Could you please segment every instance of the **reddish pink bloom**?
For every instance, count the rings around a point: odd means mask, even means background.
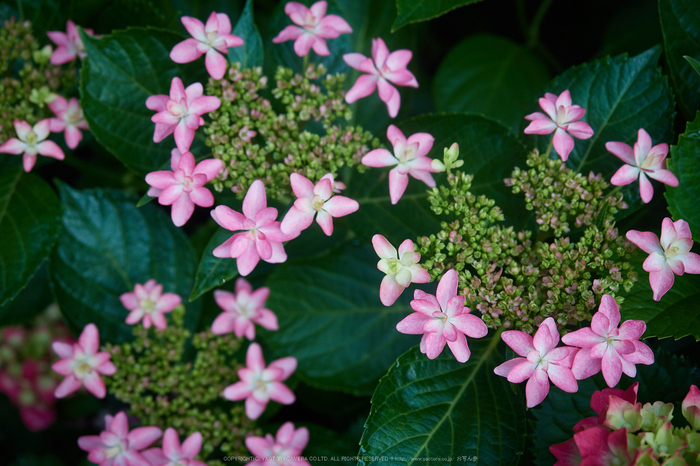
[[[52,102],[48,103],[48,107],[53,111],[56,117],[50,119],[50,130],[55,133],[64,132],[64,136],[67,146],[71,149],[75,149],[82,139],[82,134],[80,130],[88,130],[88,125],[84,118],[82,110],[76,98],[71,98],[69,102],[61,96],[57,96]]]
[[[171,152],[171,171],[157,171],[147,174],[145,180],[151,187],[147,194],[153,197],[158,196],[158,202],[162,205],[172,205],[171,217],[174,225],[179,227],[185,224],[190,218],[196,205],[203,207],[211,207],[214,203],[214,198],[210,191],[203,185],[214,179],[223,166],[223,162],[219,159],[206,159],[195,165],[195,158],[189,151],[182,154],[177,148]]]
[[[670,186],[677,187],[679,182],[675,175],[666,168],[666,157],[668,153],[668,145],[664,143],[653,146],[651,138],[644,129],[638,129],[638,139],[633,148],[623,142],[606,142],[605,148],[626,163],[613,176],[610,181],[615,187],[630,184],[639,178],[641,199],[645,203],[649,203],[653,196],[653,186],[646,176],[648,176]]]
[[[383,235],[375,234],[372,239],[373,246],[380,259],[377,265],[378,269],[386,274],[381,283],[380,290],[380,301],[386,306],[391,306],[411,283],[426,283],[430,281],[430,274],[418,264],[420,260],[420,254],[416,253],[414,243],[408,239],[401,243],[398,252]]]
[[[693,245],[692,235],[688,223],[681,219],[675,222],[668,218],[663,218],[660,241],[655,233],[631,230],[626,233],[627,239],[635,244],[650,256],[643,263],[644,270],[648,272],[654,300],[659,301],[664,294],[671,288],[674,282],[674,275],[682,275],[686,273],[696,274],[700,273],[700,255],[690,252]]]
[[[275,331],[279,329],[277,318],[272,311],[264,307],[265,303],[269,296],[270,290],[266,286],[253,291],[252,287],[246,279],[238,278],[235,285],[235,294],[222,290],[214,290],[215,301],[224,311],[214,321],[212,325],[212,332],[217,335],[229,333],[233,331],[238,338],[245,336],[250,340],[255,339],[255,322],[268,330]]]
[[[436,295],[431,295],[419,290],[415,290],[414,297],[410,304],[414,312],[398,323],[396,327],[399,332],[407,334],[423,334],[420,345],[420,350],[430,359],[434,359],[443,351],[446,342],[458,362],[466,362],[470,356],[470,352],[465,335],[474,338],[482,338],[489,332],[485,324],[479,317],[470,314],[470,309],[465,306],[465,296],[457,296],[458,282],[458,273],[452,268],[443,275],[438,285]]]
[[[577,432],[593,425],[604,425],[607,419],[607,414],[611,397],[616,397],[633,405],[637,403],[638,382],[634,382],[627,390],[608,388],[594,392],[591,398],[590,407],[599,415],[586,418],[578,422],[572,429]]]
[[[150,466],[207,466],[206,463],[193,459],[199,454],[202,444],[202,436],[200,432],[195,432],[188,437],[181,444],[177,431],[173,428],[167,428],[163,436],[162,444],[162,448],[153,448],[142,452],[142,456],[149,462]]]
[[[294,403],[295,397],[292,391],[282,383],[296,370],[297,360],[293,357],[286,357],[273,361],[266,368],[261,348],[257,343],[251,343],[248,349],[246,357],[246,367],[239,370],[238,374],[240,381],[226,387],[222,395],[227,399],[233,401],[245,399],[246,416],[252,420],[257,419],[265,410],[267,403],[271,400],[287,405]]]
[[[205,54],[205,66],[210,75],[215,79],[222,79],[226,71],[227,65],[226,55],[229,47],[237,47],[243,45],[244,41],[238,36],[231,34],[232,28],[228,14],[212,12],[207,20],[206,25],[196,18],[184,16],[180,19],[188,32],[192,37],[177,44],[170,53],[170,58],[177,63],[186,63],[194,61]]]
[[[572,438],[563,443],[550,446],[549,449],[552,454],[558,460],[553,466],[580,466],[582,458],[574,439]]]
[[[574,434],[574,440],[582,458],[581,466],[598,466],[618,464],[621,465],[629,465],[634,464],[634,459],[636,455],[631,456],[628,447],[627,429],[623,428],[611,432],[608,428],[596,426]]]
[[[149,97],[146,102],[147,107],[158,112],[151,119],[156,125],[153,141],[157,143],[169,135],[174,133],[174,137],[177,147],[181,153],[188,151],[194,138],[195,130],[205,123],[201,115],[218,109],[220,105],[220,99],[215,96],[203,96],[203,85],[199,83],[192,84],[185,89],[180,77],[174,77],[171,83],[170,95],[154,95]]]
[[[326,15],[327,1],[318,1],[309,8],[297,2],[288,2],[285,6],[285,12],[296,25],[287,26],[273,39],[273,43],[280,43],[291,40],[295,40],[294,47],[295,52],[299,57],[307,55],[312,47],[317,54],[324,56],[330,55],[325,39],[334,39],[345,33],[352,33],[352,28],[344,19],[336,15]]]
[[[694,431],[700,430],[700,391],[696,385],[691,385],[688,393],[682,403],[682,413]]]
[[[572,105],[570,91],[566,90],[558,96],[551,93],[546,93],[544,98],[539,99],[540,107],[547,113],[536,112],[526,116],[526,119],[532,121],[524,131],[525,134],[534,134],[543,135],[555,132],[552,145],[563,161],[567,160],[570,153],[574,147],[574,142],[571,136],[581,139],[588,139],[594,134],[590,125],[580,120],[586,113],[585,109],[577,105]]]
[[[129,431],[127,416],[124,412],[120,412],[113,417],[108,415],[104,418],[107,429],[98,436],[83,436],[78,439],[78,444],[81,449],[88,452],[88,461],[102,466],[151,466],[150,462],[139,452],[161,437],[162,432],[159,428],[150,426],[136,428]]]
[[[0,146],[0,153],[14,154],[15,155],[23,154],[23,166],[25,172],[30,172],[36,162],[37,154],[54,158],[59,160],[63,160],[65,156],[60,147],[54,142],[50,140],[46,140],[50,133],[50,120],[46,119],[38,122],[33,127],[25,121],[15,120],[13,124],[19,139],[15,138],[10,139]]]
[[[57,46],[52,55],[50,60],[53,65],[59,65],[74,61],[78,56],[81,60],[87,56],[85,49],[74,22],[67,20],[67,32],[65,33],[58,31],[48,31],[47,35]],[[93,30],[84,28],[85,33],[93,35]]]
[[[100,375],[113,375],[117,369],[111,361],[111,355],[107,352],[99,352],[99,334],[96,326],[90,322],[83,330],[77,343],[71,344],[55,341],[52,346],[53,350],[61,359],[52,365],[52,369],[59,374],[66,376],[62,383],[57,387],[54,393],[57,398],[62,398],[75,391],[83,385],[94,395],[99,398],[104,398],[106,394],[106,389]]]
[[[406,68],[412,57],[412,51],[403,49],[390,53],[382,38],[372,39],[372,59],[358,53],[344,54],[343,59],[348,65],[367,74],[361,75],[345,96],[346,102],[350,104],[371,94],[378,88],[380,99],[387,104],[388,113],[392,118],[397,115],[400,107],[400,95],[398,91],[391,83],[401,86],[418,87],[418,83],[413,74]]]
[[[650,348],[639,340],[646,329],[646,324],[639,320],[627,320],[619,327],[621,317],[618,306],[611,294],[607,294],[602,297],[598,312],[593,316],[590,327],[583,328],[565,335],[562,340],[565,344],[582,348],[575,357],[572,370],[577,379],[581,380],[591,376],[602,370],[604,378],[609,387],[615,387],[620,380],[622,372],[633,378],[636,374],[635,364],[653,364],[654,356]]]
[[[256,456],[255,460],[246,464],[246,466],[311,466],[308,462],[301,457],[301,453],[309,440],[309,433],[307,428],[301,427],[295,430],[293,423],[287,422],[280,427],[275,438],[270,434],[266,434],[265,437],[248,437],[245,441],[246,446],[252,454]]]
[[[342,196],[333,196],[334,180],[332,173],[323,176],[315,186],[308,178],[293,172],[290,177],[291,186],[297,199],[287,213],[281,223],[281,231],[286,234],[298,235],[302,231],[310,226],[314,218],[327,236],[331,235],[333,231],[333,218],[348,215],[358,210],[359,205],[355,200]]]
[[[526,391],[527,408],[531,408],[541,403],[547,395],[549,390],[549,380],[562,390],[571,393],[578,391],[577,382],[571,370],[572,354],[577,349],[566,347],[556,347],[559,341],[559,333],[553,319],[550,317],[544,320],[533,337],[522,331],[506,331],[502,333],[501,337],[514,351],[523,357],[509,360],[494,369],[495,374],[505,377],[512,383],[520,383],[527,380]]]
[[[164,314],[170,312],[182,302],[181,297],[173,293],[162,293],[163,289],[163,285],[157,283],[155,279],[150,279],[144,285],[136,284],[133,292],[128,292],[121,295],[120,299],[125,308],[131,311],[125,320],[128,325],[134,325],[142,320],[144,328],[149,328],[152,324],[157,328],[162,330],[167,327],[166,320]]]
[[[387,136],[393,146],[394,155],[384,148],[372,150],[362,158],[362,164],[371,167],[397,166],[389,172],[389,190],[392,204],[396,204],[404,193],[408,183],[408,174],[433,188],[436,184],[431,174],[440,171],[432,166],[432,160],[426,156],[432,148],[434,137],[427,133],[417,133],[412,135],[407,139],[401,131],[394,125],[390,125],[387,131]]]
[[[293,239],[296,235],[285,235],[280,228],[280,222],[275,220],[277,216],[277,209],[267,206],[264,184],[259,180],[255,180],[251,185],[243,202],[242,210],[243,214],[234,211],[226,206],[217,206],[210,214],[220,226],[232,231],[244,230],[243,232],[234,234],[231,238],[213,250],[213,255],[222,258],[226,257],[237,258],[237,265],[239,273],[243,276],[247,276],[255,267],[261,258],[268,263],[281,263],[287,260],[287,256],[284,250],[283,242]]]

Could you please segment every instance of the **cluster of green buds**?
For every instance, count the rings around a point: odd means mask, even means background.
[[[0,144],[15,135],[14,120],[25,120],[32,125],[42,119],[52,117],[53,113],[45,106],[52,101],[60,90],[71,89],[77,84],[77,75],[75,63],[62,66],[55,66],[50,63],[52,48],[48,45],[40,49],[40,43],[32,34],[32,27],[29,21],[18,22],[13,19],[5,22],[0,32]]]
[[[265,97],[268,81],[261,68],[243,69],[234,63],[222,80],[210,79],[206,93],[220,98],[221,106],[217,111],[209,113],[212,121],[205,126],[206,142],[211,148],[214,157],[224,160],[224,167],[212,184],[219,191],[229,187],[242,198],[253,181],[259,179],[263,181],[268,197],[283,198],[291,195],[290,178],[291,173],[299,173],[315,182],[328,173],[335,175],[341,167],[357,165],[360,170],[364,168],[360,163],[362,156],[379,145],[379,140],[360,127],[337,125],[338,118],[349,120],[353,116],[343,100],[344,94],[342,84],[345,78],[344,74],[328,75],[323,65],[309,65],[303,76],[287,68],[279,67],[276,72],[273,103]]]
[[[238,380],[237,372],[241,365],[232,357],[241,347],[241,339],[230,334],[214,335],[210,330],[196,334],[190,340],[190,332],[183,327],[184,307],[179,305],[172,313],[172,320],[164,330],[146,329],[139,325],[135,326],[133,332],[135,338],[132,342],[115,345],[107,344],[105,350],[111,353],[111,359],[117,368],[116,374],[105,379],[108,392],[121,401],[130,405],[129,413],[140,418],[142,424],[156,426],[164,430],[169,427],[175,428],[181,438],[198,431],[202,434],[203,444],[200,454],[203,459],[217,451],[224,455],[247,455],[244,440],[247,435],[260,433],[246,416],[242,404],[223,399],[222,394],[226,386]]]
[[[540,230],[536,240],[530,231],[518,231],[503,225],[504,214],[491,198],[475,195],[470,191],[473,177],[460,171],[448,172],[447,184],[433,188],[428,198],[435,213],[449,217],[449,221],[442,222],[440,232],[418,239],[419,252],[424,259],[424,265],[434,280],[450,269],[458,270],[461,293],[466,296],[468,306],[481,312],[483,320],[493,328],[503,327],[533,333],[545,318],[553,317],[559,326],[564,326],[591,319],[591,312],[599,303],[604,294],[616,295],[621,288],[630,290],[637,278],[628,260],[633,247],[615,228],[614,214],[623,207],[621,196],[601,196],[608,184],[598,176],[585,177],[564,166],[560,160],[547,160],[534,151],[527,158],[529,170],[515,169],[506,183],[513,187],[513,192],[525,194],[528,208],[535,211]],[[454,145],[445,151],[444,167],[459,168],[458,148]],[[553,232],[554,238],[546,238],[549,231]]]

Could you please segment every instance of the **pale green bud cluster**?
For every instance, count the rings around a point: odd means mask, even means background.
[[[353,116],[344,101],[343,83],[345,74],[329,75],[322,65],[308,67],[304,75],[296,74],[290,69],[279,67],[274,77],[273,102],[267,99],[268,78],[262,74],[262,68],[242,69],[235,63],[222,80],[210,80],[205,94],[218,96],[221,100],[221,107],[210,115],[212,121],[205,126],[206,144],[211,147],[213,156],[224,161],[224,167],[213,182],[214,188],[220,191],[228,187],[243,197],[251,183],[257,179],[263,180],[268,198],[284,198],[291,194],[290,173],[300,173],[315,182],[329,172],[336,176],[340,167],[357,165],[360,170],[364,169],[360,162],[363,155],[379,145],[379,140],[359,127],[343,127],[337,123],[338,118],[348,120]]]
[[[552,316],[561,327],[589,319],[603,294],[617,294],[621,287],[628,291],[636,280],[636,275],[627,261],[633,248],[615,228],[613,215],[622,205],[621,198],[601,196],[607,184],[598,176],[583,177],[562,165],[561,161],[547,161],[535,151],[528,156],[529,171],[515,168],[509,181],[515,193],[526,193],[529,209],[535,209],[541,234],[534,242],[530,231],[517,232],[501,224],[505,217],[493,200],[470,193],[472,176],[458,171],[447,175],[447,184],[433,188],[428,198],[435,213],[449,217],[438,233],[418,239],[419,252],[424,259],[424,266],[435,280],[452,267],[459,272],[461,294],[466,296],[468,306],[481,312],[483,320],[491,327],[503,327],[532,333],[545,318]],[[458,146],[454,145],[445,152],[445,167],[457,167]],[[545,231],[554,230],[555,238],[547,240]],[[573,234],[564,237],[564,232],[570,232],[570,224],[576,226]]]

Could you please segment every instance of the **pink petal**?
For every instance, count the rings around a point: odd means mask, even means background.
[[[574,142],[572,137],[565,131],[560,128],[558,128],[555,132],[553,139],[553,144],[554,148],[564,162],[567,160],[570,153],[574,147]]]
[[[578,389],[576,379],[570,369],[554,364],[550,364],[547,372],[551,381],[559,388],[566,392],[575,393]]]
[[[642,336],[646,329],[646,322],[639,320],[627,320],[620,326],[618,338],[621,340],[638,340]]]
[[[533,343],[533,337],[524,332],[510,330],[512,331],[504,331],[501,335],[502,340],[512,348],[515,352],[521,356],[527,357],[528,353],[535,350]]]
[[[330,51],[325,40],[318,34],[312,44],[313,49],[318,55],[322,56],[326,56],[330,55]]]
[[[425,342],[426,356],[430,359],[435,359],[442,352],[447,341],[442,333],[427,333],[425,338]]]
[[[631,342],[635,345],[635,350],[633,353],[622,355],[623,358],[631,363],[636,364],[641,364],[648,365],[653,364],[655,359],[654,354],[648,346],[642,342],[636,341]]]
[[[418,312],[414,312],[403,319],[396,325],[396,329],[401,333],[408,334],[420,334],[424,333],[423,328],[424,324],[432,318]],[[412,304],[417,301],[413,300]]]
[[[206,188],[200,187],[201,188],[196,188],[188,194],[193,203],[201,207],[211,207],[214,203],[214,198],[210,191]]]
[[[86,325],[79,338],[79,343],[82,349],[88,354],[94,354],[98,352],[99,348],[99,335],[98,330],[95,324],[90,323]]]
[[[665,267],[659,272],[654,271],[650,272],[649,277],[650,284],[653,291],[653,299],[658,302],[665,293],[673,286],[674,280],[674,275],[670,267]]]
[[[408,183],[408,175],[400,173],[396,168],[389,171],[389,187],[391,202],[393,205],[397,204],[400,199],[405,191]]]
[[[597,334],[589,327],[586,327],[567,334],[562,337],[562,342],[568,345],[584,348],[590,348],[606,340],[605,338]]]
[[[587,123],[580,121],[576,121],[578,122],[569,123],[567,127],[567,132],[573,136],[579,139],[588,139],[593,136],[594,133],[591,127]]]
[[[263,308],[259,310],[259,314],[257,318],[253,319],[256,323],[269,330],[275,331],[279,329],[278,321],[276,316],[273,312],[268,309]]]
[[[328,212],[324,211],[319,211],[316,217],[316,223],[320,226],[322,230],[327,236],[331,236],[333,232],[333,218]]]
[[[368,58],[360,53],[350,53],[343,55],[343,60],[352,68],[359,70],[361,65]]]
[[[538,118],[533,121],[525,128],[524,133],[527,134],[533,134],[544,135],[552,133],[557,127],[556,123],[549,119],[540,119]],[[544,115],[540,113],[529,115],[531,118],[534,115]]]
[[[500,376],[507,377],[512,370],[520,364],[524,362],[529,362],[524,358],[515,358],[505,362],[494,368],[494,373]]]
[[[291,40],[295,40],[301,35],[306,33],[305,29],[293,25],[292,25],[286,27],[271,41],[276,44]]]
[[[447,344],[450,349],[458,362],[464,363],[469,360],[471,352],[468,347],[467,341],[464,335],[459,332],[455,341],[447,341]]]
[[[397,89],[384,79],[380,78],[377,83],[378,90],[380,99],[387,104],[389,116],[393,118],[397,115],[400,108],[400,95]]]
[[[223,397],[231,401],[236,401],[244,399],[250,396],[252,392],[252,388],[251,388],[244,382],[240,381],[226,387],[223,393]]]
[[[549,389],[549,381],[545,372],[540,369],[538,369],[528,381],[526,385],[526,406],[529,408],[536,406],[542,402],[547,396]]]
[[[620,142],[616,142],[612,141],[605,144],[606,150],[607,150],[622,160],[627,164],[633,166],[637,165],[632,147],[627,144]]]
[[[378,69],[382,69],[389,54],[388,49],[384,41],[380,38],[372,39],[372,56],[375,63]]]
[[[348,215],[355,212],[359,209],[359,203],[356,201],[347,197],[335,195],[324,204],[323,209],[333,217],[340,217]]]
[[[383,305],[388,306],[386,307],[393,305],[405,288],[397,283],[394,275],[386,275],[383,279],[380,286],[380,299]]]
[[[220,107],[221,103],[220,99],[215,96],[203,96],[195,98],[189,105],[188,111],[195,114],[200,115],[216,110]],[[220,54],[216,53],[216,55],[222,59],[225,65],[225,60]]]
[[[161,429],[152,426],[140,427],[134,429],[126,436],[129,441],[129,448],[133,450],[140,450],[146,448],[156,441],[157,439],[161,437],[162,433]]]
[[[317,39],[315,36],[307,32],[305,32],[296,39],[293,47],[295,52],[298,56],[302,57],[307,55]]]
[[[201,432],[195,432],[187,437],[183,443],[182,441],[181,452],[184,457],[192,459],[199,454],[201,449],[203,440]]]
[[[61,358],[72,358],[73,354],[73,348],[71,344],[58,341],[52,342],[52,348],[55,353]]]
[[[665,184],[674,187],[676,187],[680,184],[677,178],[671,171],[664,169],[658,169],[654,171],[645,173],[650,177]]]
[[[237,257],[237,267],[239,272],[242,276],[246,276],[250,274],[258,264],[260,257],[255,246],[255,242],[249,241],[247,249]]]
[[[217,206],[211,213],[211,215],[218,224],[224,228],[233,231],[249,229],[245,226],[247,219],[243,215],[233,210],[226,206]]]
[[[372,239],[372,243],[375,251],[380,258],[393,259],[398,258],[396,249],[392,246],[384,236],[377,234],[375,234]]]
[[[508,381],[512,383],[520,383],[532,377],[535,371],[537,366],[529,361],[525,360],[519,364],[511,369],[507,377]]]
[[[79,389],[82,385],[82,382],[72,375],[69,375],[58,385],[54,392],[54,396],[57,398],[63,398]]]
[[[463,314],[450,319],[450,321],[459,331],[472,338],[482,338],[488,334],[488,328],[481,318],[478,317],[471,314]]]
[[[183,16],[181,19],[182,24],[184,25],[189,34],[197,40],[197,41],[207,43],[207,37],[205,32],[204,25],[201,21],[196,18],[191,17],[187,16]]]
[[[26,153],[23,157],[23,167],[24,171],[28,173],[29,172],[31,171],[35,164],[37,159],[36,155]]]
[[[587,348],[579,350],[576,355],[572,367],[572,372],[577,380],[582,380],[598,373],[601,369],[601,359],[595,359],[590,357],[591,350]]]
[[[261,210],[266,208],[267,206],[266,196],[264,184],[259,180],[255,180],[249,188],[244,199],[242,210],[245,216],[250,219],[255,219],[257,213]]]
[[[179,43],[170,51],[170,58],[176,63],[182,64],[191,62],[202,56],[202,52],[200,52],[198,47],[201,43],[194,39],[190,38]]]
[[[268,391],[269,395],[272,400],[282,404],[288,405],[294,403],[296,399],[294,393],[285,385],[281,383],[277,382],[273,382],[268,385]]]
[[[388,150],[384,149],[376,149],[369,152],[362,158],[361,163],[366,166],[373,167],[381,167],[397,165],[400,162]]]
[[[88,391],[98,398],[104,398],[106,395],[106,388],[103,381],[98,373],[93,371],[83,378],[83,383]]]
[[[53,141],[48,140],[40,143],[36,146],[38,153],[45,156],[54,158],[62,161],[65,157],[64,153],[60,147]]]
[[[205,66],[207,70],[211,77],[218,80],[223,78],[227,68],[227,61],[225,57],[220,53],[216,50],[212,48],[206,53],[205,60]]]
[[[184,225],[190,218],[194,210],[195,205],[188,193],[182,192],[177,200],[173,204],[171,214],[172,220],[175,226],[180,227]]]
[[[619,168],[613,176],[610,181],[612,185],[619,186],[630,184],[635,181],[639,177],[640,171],[638,167],[630,165],[624,165]]]
[[[661,247],[658,236],[656,234],[649,232],[642,232],[635,230],[629,230],[626,234],[626,238],[645,252],[650,254],[655,252],[663,256],[664,251]]]
[[[350,90],[345,94],[345,101],[350,104],[351,104],[360,99],[368,96],[375,91],[377,84],[377,77],[375,76],[365,74],[360,76]]]
[[[622,363],[620,360],[621,356],[611,347],[608,347],[608,349],[603,356],[601,365],[604,378],[608,386],[612,388],[616,386],[621,378],[622,370]]]

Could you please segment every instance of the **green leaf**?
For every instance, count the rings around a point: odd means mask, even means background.
[[[692,116],[694,112],[700,110],[700,76],[695,73],[691,64],[684,60],[684,56],[689,56],[700,61],[700,11],[696,2],[692,0],[659,0],[658,4],[660,21],[664,40],[665,55],[672,81],[677,92],[680,107],[685,115]]]
[[[117,191],[102,189],[78,191],[60,184],[60,193],[64,206],[63,229],[51,259],[52,286],[60,308],[71,328],[78,333],[88,323],[96,323],[102,337],[112,342],[129,340],[132,334],[131,327],[124,322],[128,312],[118,299],[121,294],[133,291],[134,285],[152,279],[163,285],[165,292],[174,292],[183,297],[189,294],[196,265],[196,256],[188,239],[180,229],[174,227],[168,215],[152,204],[136,208],[136,200]],[[186,304],[185,325],[192,330],[199,320],[200,302]]]
[[[264,53],[262,39],[254,21],[253,4],[253,0],[248,0],[238,21],[232,33],[242,38],[244,42],[243,46],[229,48],[228,57],[230,62],[237,62],[241,64],[242,68],[250,68],[263,65],[264,61]]]
[[[681,134],[676,145],[670,148],[671,157],[668,163],[668,169],[674,173],[680,182],[677,188],[668,187],[665,194],[668,204],[668,209],[673,216],[674,220],[683,219],[689,223],[690,228],[696,235],[700,235],[700,206],[697,201],[700,196],[700,111],[694,121],[687,124],[685,133]]]
[[[462,6],[477,3],[482,0],[396,0],[398,15],[392,27],[392,32],[408,24],[429,20],[440,16],[452,10]]]
[[[238,275],[238,271],[235,259],[229,258],[218,258],[213,255],[212,251],[231,237],[235,233],[219,227],[206,246],[199,263],[194,280],[194,284],[189,296],[189,300],[193,301],[214,287],[221,286]]]
[[[689,56],[684,56],[682,57],[688,61],[688,62],[696,72],[699,76],[700,74],[700,62],[697,60]]]
[[[369,457],[357,464],[366,465],[389,465],[423,464],[426,458],[436,458],[426,463],[433,465],[509,465],[517,463],[517,458],[523,451],[525,438],[525,406],[523,394],[514,395],[507,380],[494,374],[493,369],[504,361],[503,344],[499,348],[500,333],[494,333],[490,338],[468,341],[472,354],[467,363],[458,363],[447,347],[435,360],[430,360],[415,347],[400,357],[381,380],[372,398],[372,406],[361,441],[360,456]],[[389,461],[381,461],[380,457],[388,457]]]
[[[502,37],[483,34],[468,37],[451,49],[438,68],[433,83],[433,93],[436,109],[440,111],[480,113],[502,122],[514,131],[518,131],[529,108],[549,79],[549,75],[545,66],[528,48]]]
[[[410,291],[406,291],[398,302],[390,307],[384,307],[379,301],[379,286],[384,275],[376,269],[378,258],[370,246],[346,246],[342,251],[314,260],[278,265],[266,284],[271,290],[267,305],[278,317],[280,330],[274,332],[262,331],[261,335],[278,356],[295,356],[298,361],[297,375],[308,384],[322,389],[343,391],[358,395],[371,394],[379,378],[397,357],[416,341],[416,337],[403,335],[396,331],[395,324],[411,312],[408,304]]]
[[[7,302],[4,306],[0,307],[0,327],[7,325],[11,325],[29,322],[46,309],[54,300],[49,285],[48,268],[48,264],[44,263],[29,281],[24,289],[11,301]],[[60,223],[57,219],[56,224]]]
[[[0,161],[0,226],[0,317],[8,308],[2,307],[16,297],[25,287],[33,276],[48,257],[60,230],[60,214],[61,206],[56,195],[50,186],[36,175],[23,173],[21,164],[10,163],[9,157]]]
[[[89,58],[83,62],[81,73],[81,104],[91,132],[100,143],[126,166],[142,176],[158,169],[169,161],[173,144],[170,136],[160,143],[153,142],[155,125],[150,119],[155,113],[146,107],[145,102],[150,95],[168,94],[173,76],[179,76],[186,87],[192,83],[188,78],[196,75],[194,71],[185,71],[198,69],[199,78],[204,77],[201,73],[202,64],[198,62],[184,67],[173,62],[169,57],[170,49],[184,38],[173,32],[151,28],[132,28],[127,30],[114,32],[99,39],[80,31]]]
[[[659,47],[655,47],[639,55],[629,58],[625,55],[597,60],[568,70],[557,78],[547,87],[548,91],[558,95],[565,90],[570,90],[572,102],[587,110],[583,119],[592,127],[594,134],[590,139],[584,140],[575,139],[575,145],[566,165],[584,174],[591,172],[600,173],[608,180],[624,163],[605,149],[605,142],[620,141],[632,146],[636,142],[638,129],[643,128],[648,132],[655,144],[672,141],[673,135],[674,102],[671,90],[657,63],[661,51]],[[625,213],[630,213],[641,206],[638,183],[634,183],[623,188],[624,199],[631,206]],[[537,137],[540,152],[544,152],[552,139],[551,135]],[[532,111],[542,111],[534,106]]]

